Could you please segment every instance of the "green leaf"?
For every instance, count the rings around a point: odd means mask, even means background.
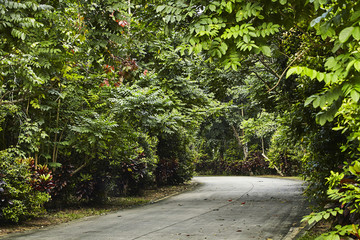
[[[317,75],[317,71],[314,70],[309,68],[305,68],[305,74],[312,79],[316,78]]]
[[[322,215],[318,214],[314,216],[309,220],[308,224],[309,223],[310,224],[314,222],[318,222],[322,219]]]
[[[223,42],[222,42],[219,48],[222,54],[225,55],[228,48],[227,44]]]
[[[321,72],[318,72],[316,77],[319,82],[320,80],[320,82],[324,80],[325,76],[325,74]]]
[[[343,43],[342,43],[339,41],[335,41],[334,48],[333,46],[332,52],[335,53],[342,47]]]
[[[320,96],[322,97],[318,97],[320,98],[320,102],[319,107],[322,108],[326,105],[327,101],[326,96]]]
[[[356,11],[351,15],[350,21],[352,21],[357,20],[360,16],[360,10]]]
[[[355,161],[353,166],[352,167],[352,168],[354,172],[351,172],[357,175],[360,173],[360,162],[359,161]]]
[[[50,168],[59,168],[63,165],[61,163],[53,162],[49,162],[48,165]]]
[[[243,39],[245,43],[249,43],[251,41],[251,37],[249,35],[245,35],[244,34]]]
[[[316,70],[311,70],[311,75],[308,76],[312,79],[315,79],[317,77],[318,73]]]
[[[230,1],[228,1],[226,5],[226,8],[227,12],[231,13],[233,10],[233,3]]]
[[[271,51],[270,47],[266,46],[261,46],[260,49],[262,53],[266,56],[271,57]]]
[[[359,92],[354,89],[352,91],[351,89],[350,95],[352,99],[356,102],[358,102],[360,98],[360,96]]]
[[[355,69],[360,72],[360,62],[358,59],[354,64]]]
[[[353,39],[360,40],[360,27],[356,26],[358,27],[355,27],[352,33],[352,36],[355,38]]]
[[[314,95],[309,97],[305,100],[304,106],[307,106],[316,99],[317,96]]]
[[[329,240],[340,240],[340,237],[335,233],[331,233],[330,235],[326,236],[326,238],[324,239]]]
[[[287,71],[286,75],[286,79],[287,78],[295,73],[299,73],[298,70],[299,72],[299,68],[297,67],[292,67]]]
[[[348,64],[346,68],[346,71],[349,71],[352,67],[356,61],[357,60],[353,60],[349,63]]]
[[[326,119],[324,118],[317,117],[319,118],[316,119],[318,123],[322,126],[326,123]]]
[[[316,108],[320,106],[320,97],[318,96],[314,99],[313,103],[313,107]]]
[[[327,59],[325,64],[325,68],[326,67],[330,69],[335,68],[333,67],[337,66],[337,62],[334,57],[331,57]]]
[[[214,12],[215,10],[216,12],[216,6],[212,4],[210,4],[209,7],[210,10]]]
[[[339,131],[344,129],[344,127],[340,126],[338,127],[331,128],[335,131]],[[333,212],[330,213],[333,214]],[[334,216],[335,216],[335,215],[334,214]]]
[[[235,71],[239,70],[238,69],[238,65],[236,64],[231,64],[232,69]]]
[[[344,29],[340,32],[339,36],[339,40],[341,43],[345,43],[349,38],[352,34],[353,30],[354,32],[354,27],[348,27]]]
[[[156,12],[160,12],[164,10],[166,6],[167,5],[161,5],[156,8]]]

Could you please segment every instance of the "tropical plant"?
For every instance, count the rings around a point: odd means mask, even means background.
[[[5,222],[18,222],[37,215],[45,211],[44,203],[50,200],[50,195],[45,191],[41,191],[44,189],[38,189],[39,185],[34,183],[39,182],[44,184],[46,176],[36,175],[37,172],[32,172],[29,162],[33,160],[20,159],[17,150],[13,151],[10,150],[6,151],[1,151],[0,168],[1,185],[0,210],[0,219]],[[47,185],[49,190],[49,184],[45,184]],[[47,178],[51,178],[51,174],[50,176]]]
[[[342,173],[338,173],[332,171],[330,177],[327,178],[329,187],[327,192],[328,196],[333,202],[333,206],[323,211],[313,213],[303,218],[303,221],[308,221],[309,224],[323,220],[328,220],[333,219],[333,228],[316,239],[339,239],[342,237],[350,237],[353,239],[360,239],[359,228],[359,224],[358,220],[360,215],[359,198],[359,194],[360,190],[358,186],[359,182],[360,166],[360,161],[354,161],[353,163],[345,165]]]

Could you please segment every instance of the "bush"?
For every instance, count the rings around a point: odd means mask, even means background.
[[[180,180],[180,183],[182,182],[181,177],[180,179],[178,175],[179,163],[178,159],[161,159],[157,165],[157,167],[155,173],[156,177],[156,181],[158,185],[177,184],[179,183],[178,180]]]
[[[179,184],[183,183],[188,180],[190,180],[193,175],[194,170],[193,161],[193,155],[191,151],[188,146],[190,145],[190,137],[185,133],[181,133],[179,131],[174,133],[168,134],[162,134],[159,138],[157,149],[159,160],[157,167],[155,171],[156,180],[158,185],[168,185]]]
[[[360,197],[360,161],[354,161],[350,164],[346,164],[341,173],[331,171],[331,175],[327,179],[328,188],[327,195],[329,199],[332,203],[332,207],[309,215],[304,217],[303,221],[308,221],[309,224],[320,221],[324,219],[326,220],[333,219],[333,227],[327,232],[316,239],[325,239],[323,240],[332,239],[351,239],[360,239],[360,205],[359,201]]]
[[[290,143],[289,136],[290,127],[282,126],[277,129],[277,130],[272,137],[270,147],[268,154],[267,154],[270,160],[270,166],[275,166],[285,175],[290,176],[295,175],[299,175],[301,171],[301,163],[304,153],[299,145],[295,145]]]
[[[51,192],[51,202],[48,203],[46,207],[59,207],[66,205],[70,202],[70,198],[74,195],[74,182],[72,174],[75,168],[70,162],[70,158],[60,155],[58,160],[62,164],[54,170],[53,177],[54,188]]]
[[[37,215],[45,210],[44,209],[43,204],[49,200],[50,198],[49,194],[45,191],[39,191],[33,188],[32,182],[41,182],[41,180],[34,180],[36,176],[32,178],[33,173],[29,165],[30,159],[22,159],[16,158],[16,155],[7,151],[0,151],[0,219],[3,221],[14,222],[18,222]]]
[[[271,174],[275,174],[276,172],[275,170],[269,167],[269,162],[265,160],[266,159],[262,156],[262,152],[260,150],[257,150],[249,152],[248,158],[244,161],[241,162],[241,166],[242,174],[247,175],[258,175]]]
[[[224,160],[222,159],[218,161],[207,161],[203,160],[196,164],[196,171],[201,174],[213,174],[218,175],[216,174],[227,175],[255,175],[272,174],[276,174],[275,170],[270,168],[268,163],[262,155],[260,150],[254,150],[249,153],[247,160]]]

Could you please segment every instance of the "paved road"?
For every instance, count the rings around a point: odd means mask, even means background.
[[[12,235],[6,239],[44,240],[49,239],[73,239],[100,240],[104,239],[145,240],[174,240],[178,239],[191,240],[199,239],[220,240],[238,240],[265,239],[281,240],[288,233],[289,229],[298,223],[302,216],[307,213],[304,200],[301,196],[302,190],[302,181],[272,178],[246,177],[197,177],[193,180],[202,183],[196,190],[184,193],[159,202],[141,207],[125,210],[99,217],[92,217],[85,220],[61,225],[47,229],[35,231],[25,234],[18,234]]]

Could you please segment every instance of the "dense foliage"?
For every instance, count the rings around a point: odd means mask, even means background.
[[[1,218],[16,222],[42,211],[44,203],[51,198],[51,205],[60,206],[74,200],[100,202],[106,200],[108,195],[119,195],[138,194],[147,186],[158,184],[178,184],[190,179],[193,173],[193,154],[190,147],[193,141],[193,130],[200,118],[203,108],[209,104],[209,98],[190,76],[197,73],[201,68],[193,58],[180,56],[173,50],[179,38],[168,36],[161,27],[161,17],[154,15],[155,5],[139,2],[120,3],[113,1],[60,1],[49,1],[46,6],[39,1],[0,1],[0,53],[0,78],[1,82],[0,93],[1,150],[16,149],[7,157],[1,158]],[[34,159],[29,166],[23,164],[22,159],[29,155]],[[21,171],[21,178],[14,178],[15,171]]]
[[[356,178],[357,173],[353,168],[357,165],[359,146],[359,133],[356,113],[358,112],[360,95],[358,86],[359,66],[359,32],[360,4],[355,1],[302,0],[298,1],[286,0],[260,1],[232,1],[213,1],[207,4],[202,1],[193,1],[189,4],[181,1],[172,2],[159,6],[157,10],[166,15],[165,22],[186,22],[190,25],[186,44],[181,47],[184,52],[206,53],[206,59],[220,63],[226,68],[231,68],[237,72],[249,68],[247,60],[253,59],[251,67],[263,66],[264,70],[253,74],[268,93],[268,100],[264,99],[264,94],[257,93],[250,100],[259,100],[265,104],[265,109],[276,115],[278,127],[271,141],[269,154],[271,163],[279,171],[292,172],[298,168],[309,181],[308,196],[321,203],[326,197],[326,176],[333,170],[332,179],[338,177],[338,181],[345,179],[345,175],[336,175],[344,164],[352,166],[350,172],[346,166],[344,171]],[[345,190],[334,197],[334,184],[330,185],[330,197],[341,203],[341,213],[350,211],[354,213],[358,212],[356,197],[356,182],[345,186]],[[339,235],[350,235],[355,238],[359,239],[358,218],[352,221],[353,225],[348,225],[326,236],[327,239],[340,239]],[[252,135],[260,138],[261,127],[252,120],[245,119],[242,123],[244,132],[249,131],[249,127],[257,125]],[[321,214],[316,216],[316,220],[321,219]],[[326,217],[334,212],[327,211]],[[264,72],[271,76],[264,78]]]
[[[0,208],[1,206],[0,218],[9,221],[17,222],[25,219],[31,216],[35,216],[43,211],[43,204],[49,200],[48,190],[50,190],[52,186],[51,179],[51,174],[47,171],[40,172],[30,167],[33,163],[32,159],[15,159],[14,153],[10,151],[1,151],[0,174],[0,190],[1,194],[0,199]]]
[[[0,219],[17,222],[42,211],[45,202],[50,201],[49,206],[60,206],[75,200],[103,202],[110,196],[140,194],[143,189],[151,185],[178,184],[191,179],[194,169],[203,174],[227,174],[248,175],[259,174],[302,175],[309,183],[306,192],[310,199],[322,204],[326,202],[328,189],[331,198],[340,203],[341,207],[323,212],[315,217],[341,214],[347,211],[357,212],[356,191],[359,144],[359,103],[360,98],[359,77],[360,3],[347,0],[268,0],[162,1],[45,1],[0,1],[0,202]],[[334,192],[339,183],[347,191],[338,193]],[[354,178],[353,182],[343,182],[349,175]]]

